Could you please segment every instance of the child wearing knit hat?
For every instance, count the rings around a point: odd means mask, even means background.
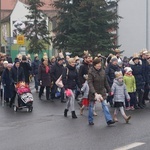
[[[115,110],[114,111],[114,121],[117,122],[118,122],[117,115],[120,110],[121,114],[125,120],[126,122],[127,123],[128,123],[131,117],[132,116],[127,116],[124,110],[124,107],[125,97],[129,102],[130,98],[130,97],[127,91],[126,86],[123,81],[123,76],[121,71],[116,71],[115,74],[115,78],[111,89],[112,91],[112,95],[114,95],[114,98],[113,98]]]
[[[137,103],[136,92],[136,84],[135,77],[133,76],[131,67],[126,67],[124,68],[125,72],[124,77],[123,76],[124,82],[126,85],[128,93],[129,94],[131,99],[130,99],[129,103],[126,99],[126,110],[131,110],[138,109]]]

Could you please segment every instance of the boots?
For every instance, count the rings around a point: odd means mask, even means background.
[[[113,121],[118,122],[117,116],[114,114],[113,119]]]
[[[75,111],[72,111],[72,118],[74,119],[78,118],[77,117],[75,113]]]
[[[67,116],[68,109],[65,109],[64,112],[64,117],[68,117]]]

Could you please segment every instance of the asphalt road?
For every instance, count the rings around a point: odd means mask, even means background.
[[[125,122],[119,113],[119,117],[118,115],[119,122],[111,126],[107,126],[99,103],[97,103],[97,109],[98,116],[94,118],[95,126],[89,126],[87,119],[87,110],[84,111],[84,115],[82,116],[79,115],[79,107],[76,103],[76,110],[78,117],[77,119],[72,119],[69,111],[69,118],[63,118],[63,111],[66,105],[57,100],[54,102],[44,100],[42,101],[38,99],[38,96],[34,89],[32,84],[33,97],[34,96],[33,112],[29,113],[24,110],[18,112],[14,112],[13,110],[6,106],[0,106],[0,150],[116,150],[114,149],[123,150],[131,149],[136,150],[150,150],[150,103],[147,103],[147,107],[142,110],[129,111],[126,113],[132,115],[132,118],[129,124],[125,124]],[[113,113],[113,108],[111,108],[111,113]],[[141,145],[138,143],[142,143]]]

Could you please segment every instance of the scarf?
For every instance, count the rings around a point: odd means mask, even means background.
[[[46,73],[48,73],[50,69],[49,66],[46,66]]]

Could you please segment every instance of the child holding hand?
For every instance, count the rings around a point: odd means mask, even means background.
[[[126,89],[126,87],[123,81],[123,77],[122,72],[118,71],[120,72],[115,72],[115,75],[116,77],[113,82],[112,89],[111,88],[112,92],[112,93],[114,96],[114,108],[115,106],[114,115],[114,121],[117,122],[118,122],[117,116],[119,109],[121,113],[127,124],[131,118],[131,116],[127,116],[124,110],[125,97],[128,101],[130,101],[130,97]]]

